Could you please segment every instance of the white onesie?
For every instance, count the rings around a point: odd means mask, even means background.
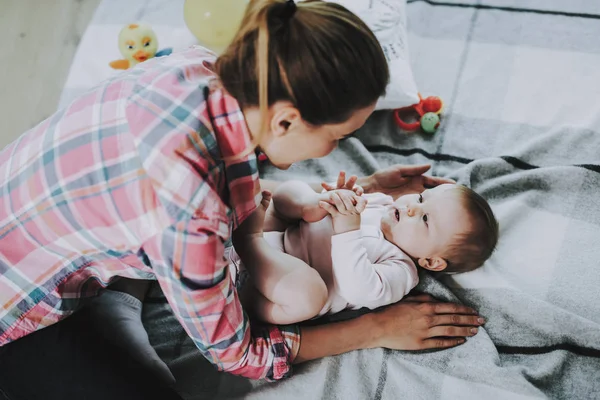
[[[318,271],[327,286],[329,295],[325,305],[318,315],[331,314],[347,309],[358,309],[364,307],[372,309],[397,302],[409,293],[418,284],[418,272],[411,258],[397,247],[385,239],[380,228],[381,218],[393,201],[390,196],[377,193],[363,195],[368,201],[368,205],[361,215],[361,226],[360,230],[339,234],[334,234],[330,215],[318,222],[312,223],[300,221],[298,225],[287,228],[285,232],[264,232],[264,238],[271,246],[300,259]]]

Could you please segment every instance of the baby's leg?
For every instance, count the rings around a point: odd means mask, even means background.
[[[279,213],[277,211],[274,206],[274,203],[271,201],[268,206],[265,215],[263,228],[264,232],[271,232],[275,231],[280,232],[284,232],[293,222],[284,217]]]
[[[288,306],[270,301],[260,292],[252,282],[248,282],[242,289],[240,295],[240,300],[245,310],[251,315],[262,321],[278,325],[283,325],[301,322],[312,318],[318,315],[323,306],[305,306],[303,311],[298,301],[294,305]]]
[[[261,295],[245,293],[243,297],[246,301],[250,300],[250,309],[260,318],[270,323],[277,324],[287,324],[307,320],[317,315],[324,305],[327,299],[327,287],[317,271],[301,260],[285,253],[271,246],[263,237],[262,230],[265,214],[270,201],[270,194],[265,194],[261,205],[234,233],[234,245],[251,278],[251,282]]]
[[[288,324],[307,320],[317,315],[322,308],[327,298],[327,290],[323,281],[316,271],[300,260],[283,252],[282,243],[276,243],[283,240],[283,233],[275,232],[266,232],[267,238],[249,238],[253,258],[258,252],[267,253],[249,264],[244,264],[250,275],[250,279],[244,287],[241,294],[242,303],[250,313],[255,315],[260,319],[273,324]]]

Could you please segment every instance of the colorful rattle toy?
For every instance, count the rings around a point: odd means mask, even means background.
[[[118,41],[119,49],[124,59],[113,61],[109,64],[112,68],[125,70],[131,68],[136,65],[151,58],[165,56],[171,54],[172,49],[168,48],[158,51],[158,41],[156,35],[150,26],[146,24],[140,24],[134,23],[126,26],[120,31]]]
[[[436,132],[440,124],[440,113],[442,112],[444,105],[442,99],[436,96],[431,96],[423,99],[419,93],[420,102],[411,106],[401,108],[394,111],[394,117],[395,121],[400,128],[406,131],[412,132],[417,131],[420,127],[424,132],[432,134]],[[417,121],[409,123],[404,121],[400,116],[416,112],[420,118]]]

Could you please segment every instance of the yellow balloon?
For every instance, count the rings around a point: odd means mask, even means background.
[[[238,30],[249,0],[186,0],[184,7],[184,19],[187,26],[202,46],[209,48],[217,53],[221,53],[230,44]]]

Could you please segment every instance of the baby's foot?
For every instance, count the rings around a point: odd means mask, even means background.
[[[269,206],[272,196],[271,192],[266,190],[262,192],[262,198],[261,202],[252,214],[238,227],[234,233],[234,240],[236,236],[262,236],[266,212]]]

